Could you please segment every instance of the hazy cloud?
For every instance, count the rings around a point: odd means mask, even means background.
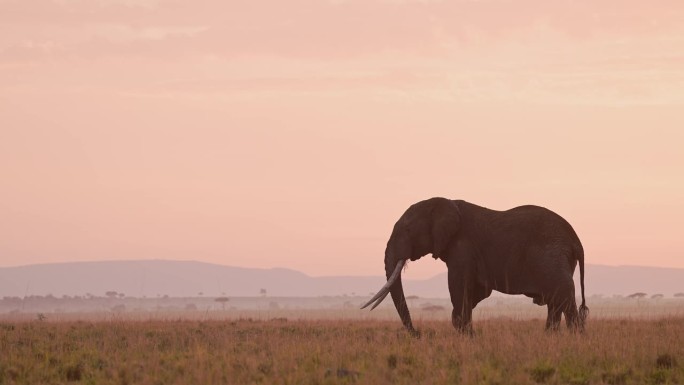
[[[61,62],[89,66],[94,62],[131,60],[161,69],[129,92],[152,94],[156,84],[170,82],[166,75],[185,79],[186,92],[196,94],[201,88],[211,93],[262,92],[303,92],[339,90],[351,91],[362,81],[371,88],[382,87],[400,97],[404,89],[430,97],[453,99],[506,98],[553,101],[617,103],[615,95],[625,95],[621,103],[669,103],[682,100],[679,84],[684,76],[684,28],[684,5],[671,1],[657,2],[645,9],[638,1],[567,2],[523,1],[348,1],[298,0],[283,2],[261,0],[224,2],[216,0],[194,2],[156,1],[4,0],[0,5],[3,33],[0,37],[0,66],[9,70],[0,84],[27,77],[19,75]],[[130,72],[112,75],[101,81],[119,84],[135,83]],[[186,73],[191,62],[204,68],[203,75]],[[304,64],[302,72],[288,68],[288,62]],[[361,67],[367,74],[357,74]]]

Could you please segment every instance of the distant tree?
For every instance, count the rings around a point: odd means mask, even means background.
[[[111,298],[115,298],[119,295],[118,294],[116,291],[108,291],[104,294],[108,297]]]
[[[204,295],[204,293],[200,291],[199,293],[198,291],[198,296],[200,296],[200,297]]]
[[[123,293],[118,293],[118,297],[121,299],[123,299],[125,296],[125,294]]]
[[[224,296],[220,297],[216,297],[214,301],[221,303],[222,305],[223,310],[225,310],[225,305],[229,300],[229,298]]]
[[[664,297],[663,294],[653,294],[651,297],[651,299],[659,299]]]
[[[638,299],[643,298],[647,296],[647,294],[642,292],[637,292],[627,296],[627,298],[629,298]]]
[[[684,297],[684,293],[682,292],[677,292],[679,293],[676,293],[675,292],[674,297],[679,298]]]
[[[262,288],[260,290],[260,294],[263,298],[264,297],[268,294],[267,293],[266,289]]]
[[[4,296],[2,300],[2,301],[14,304],[18,304],[23,300],[19,297],[13,296],[15,297],[8,296]]]

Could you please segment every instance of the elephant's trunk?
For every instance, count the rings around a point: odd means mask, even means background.
[[[385,268],[387,281],[381,290],[362,307],[362,309],[374,303],[371,310],[379,305],[389,293],[391,295],[395,306],[405,328],[415,336],[419,336],[417,332],[413,327],[410,315],[404,294],[401,278],[401,271],[411,254],[411,245],[406,237],[398,236],[395,231],[388,242],[385,252]]]
[[[412,323],[409,311],[403,289],[401,277],[400,273],[390,287],[391,296],[397,311],[405,328],[412,333],[416,333]],[[402,268],[406,260],[400,260],[394,263],[386,259],[385,264],[386,275],[389,279],[396,266],[402,265]]]

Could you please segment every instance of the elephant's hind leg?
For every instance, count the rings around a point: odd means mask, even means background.
[[[548,304],[548,316],[546,326],[546,330],[559,330],[561,315],[565,313],[566,323],[570,329],[574,329],[578,323],[578,316],[575,298],[574,282],[571,275],[568,275],[559,279],[552,291],[547,291],[547,295],[544,298]]]
[[[581,329],[581,324],[575,298],[575,293],[574,282],[569,278],[565,286],[560,288],[558,298],[559,302],[558,306],[564,315],[568,329],[573,332],[577,331]]]
[[[579,317],[574,297],[569,297],[559,301],[554,301],[548,304],[548,315],[545,329],[555,331],[559,330],[562,313],[565,317],[567,326],[570,331],[581,331]]]
[[[575,299],[571,298],[567,303],[563,312],[565,316],[567,326],[570,331],[575,332],[579,331],[579,333],[583,331],[582,325],[580,321],[577,308]]]
[[[545,327],[547,331],[555,331],[559,330],[560,323],[561,319],[562,309],[556,302],[552,302],[547,305],[548,311],[547,319]]]

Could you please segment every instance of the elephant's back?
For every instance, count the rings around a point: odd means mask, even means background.
[[[492,237],[488,240],[498,244],[494,238],[499,238],[501,241],[522,244],[534,243],[538,244],[559,243],[566,243],[574,249],[581,251],[581,243],[575,231],[568,221],[553,211],[537,205],[524,205],[503,211],[493,210],[463,201],[457,201],[462,212],[470,223],[478,223],[475,233],[482,234],[488,234]]]
[[[536,234],[536,238],[543,243],[551,244],[564,243],[573,249],[574,254],[583,253],[583,249],[579,237],[570,223],[557,213],[544,207],[533,205],[524,205],[509,210],[504,213],[514,218],[514,222],[517,222],[520,227],[531,233]]]
[[[532,225],[536,224],[540,226],[555,228],[557,227],[574,231],[574,230],[568,221],[558,214],[551,210],[542,206],[530,205],[522,205],[503,212],[503,213],[517,218],[518,220],[528,222],[528,224]]]

